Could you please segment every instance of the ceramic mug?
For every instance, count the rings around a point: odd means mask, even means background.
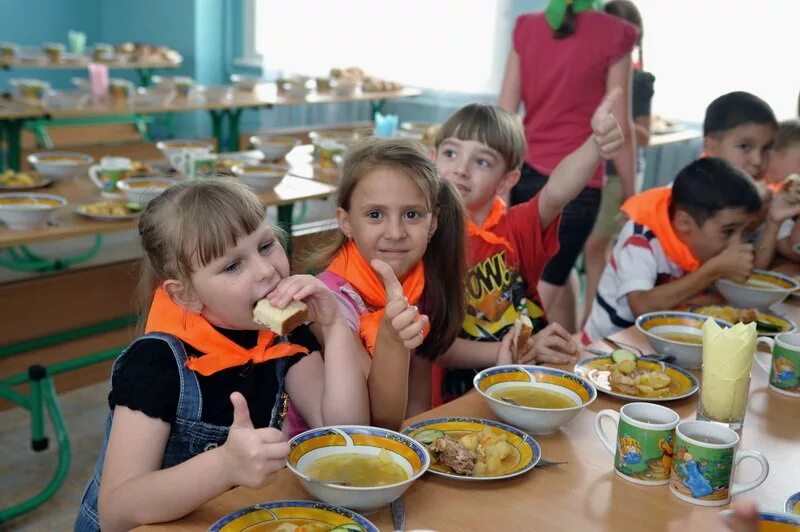
[[[737,450],[739,439],[738,434],[723,424],[703,421],[687,421],[679,424],[675,430],[672,467],[670,475],[670,491],[677,497],[685,501],[702,506],[721,506],[729,503],[733,495],[754,489],[765,481],[769,472],[769,462],[758,452],[751,450]],[[761,471],[755,480],[741,483],[733,483],[735,468],[743,460],[749,458],[757,461],[761,466]]]
[[[120,197],[117,187],[117,182],[127,177],[127,175],[132,166],[132,160],[122,157],[104,157],[100,160],[100,164],[92,165],[89,169],[88,174],[90,178],[100,189],[103,195],[107,197]]]
[[[668,483],[671,466],[673,431],[680,421],[679,415],[671,409],[651,403],[638,402],[624,405],[619,412],[607,409],[599,412],[595,420],[595,432],[603,444],[614,457],[614,468],[617,475],[634,483],[646,485],[662,485]],[[602,428],[602,421],[605,417],[615,421],[617,428],[616,441],[612,441]]]
[[[800,333],[784,333],[777,335],[774,339],[768,338],[759,338],[757,342],[767,344],[772,352],[771,356],[768,360],[765,355],[757,353],[755,360],[762,369],[769,374],[769,387],[778,393],[793,397],[800,397]]]
[[[183,176],[190,179],[199,179],[213,177],[216,173],[216,155],[204,148],[189,148],[170,155],[170,164]]]

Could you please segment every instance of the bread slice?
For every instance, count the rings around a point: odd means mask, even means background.
[[[525,314],[521,314],[515,321],[513,327],[514,334],[512,342],[515,353],[520,354],[520,349],[524,349],[533,332],[533,325],[530,317]]]
[[[792,174],[787,177],[782,186],[782,190],[785,194],[788,202],[794,204],[800,202],[800,174]]]
[[[261,299],[256,305],[253,312],[253,319],[257,323],[265,326],[278,335],[283,336],[287,334],[300,325],[307,321],[308,318],[307,305],[299,301],[292,301],[285,309],[279,309],[271,305],[267,299]]]

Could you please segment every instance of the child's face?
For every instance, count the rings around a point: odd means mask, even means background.
[[[519,172],[507,171],[505,161],[499,152],[481,142],[470,140],[462,140],[452,137],[444,140],[434,152],[434,160],[441,176],[452,183],[459,192],[466,207],[471,213],[490,205],[496,196],[503,193],[517,182]]]
[[[800,174],[800,145],[796,145],[786,146],[782,151],[773,151],[770,158],[768,176],[772,182],[779,182],[785,180],[790,174]]]
[[[252,233],[237,240],[236,246],[228,249],[224,255],[195,270],[190,279],[194,296],[202,306],[201,314],[213,325],[227,329],[250,330],[262,328],[254,323],[252,314],[255,304],[274,289],[281,280],[289,275],[289,263],[285,252],[272,229],[266,223]]]
[[[748,213],[742,208],[726,208],[719,211],[705,221],[702,225],[698,225],[695,221],[686,211],[678,210],[675,214],[673,224],[677,232],[689,247],[695,257],[703,264],[724,250],[732,241],[743,242],[745,238],[747,229],[756,217],[758,213]]]
[[[721,158],[745,171],[754,178],[760,177],[767,165],[775,134],[775,128],[771,125],[748,123],[736,127],[719,136],[707,136],[704,140],[704,149],[709,156]]]
[[[351,195],[349,210],[337,209],[337,216],[340,227],[346,236],[353,239],[359,250],[366,260],[380,259],[389,265],[398,279],[402,279],[424,255],[430,238],[436,229],[437,222],[420,187],[404,173],[393,168],[379,167],[361,177]]]

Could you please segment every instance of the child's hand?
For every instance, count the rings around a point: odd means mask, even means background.
[[[401,285],[390,266],[381,260],[376,259],[370,262],[372,267],[382,279],[386,293],[386,304],[384,311],[383,321],[396,340],[401,343],[408,349],[415,349],[423,343],[424,337],[423,329],[428,324],[428,316],[419,314],[417,306],[409,306]]]
[[[593,139],[599,150],[601,156],[605,159],[613,159],[619,152],[624,144],[624,137],[617,121],[613,113],[613,107],[617,99],[621,96],[622,91],[619,87],[615,87],[611,92],[607,93],[600,105],[595,111],[591,120],[591,126],[593,133]]]
[[[687,515],[670,522],[668,532],[704,532],[708,531],[731,532],[756,532],[758,528],[758,509],[754,502],[747,500],[736,500],[731,505],[732,514],[726,518],[718,513],[709,513],[698,510],[693,511]]]
[[[514,354],[513,346],[512,346],[514,334],[513,327],[504,336],[498,344],[498,351],[495,365],[497,366],[513,364],[520,362],[516,358]]]
[[[752,245],[735,241],[733,241],[719,254],[708,261],[714,269],[715,274],[719,278],[727,278],[740,283],[745,283],[751,274],[754,267],[754,250]]]
[[[291,450],[281,431],[271,428],[255,429],[251,420],[246,400],[239,392],[233,392],[230,397],[233,408],[233,422],[230,427],[226,443],[219,449],[225,452],[228,465],[226,469],[230,473],[232,484],[255,488],[261,487],[273,481],[276,473],[285,467],[285,460]]]
[[[293,275],[282,280],[278,285],[268,296],[269,303],[278,308],[284,308],[293,300],[302,301],[308,306],[309,318],[323,327],[331,325],[342,318],[336,300],[332,293],[324,283],[315,277],[308,275]]]
[[[528,340],[525,352],[520,354],[518,363],[525,364],[534,362],[560,364],[568,364],[577,362],[579,349],[571,334],[558,323],[551,323]]]
[[[800,215],[800,203],[791,203],[787,198],[786,194],[781,193],[774,196],[769,204],[768,215],[769,221],[779,224],[786,220]]]

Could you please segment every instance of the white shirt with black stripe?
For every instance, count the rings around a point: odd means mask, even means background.
[[[647,226],[628,221],[623,227],[610,259],[602,275],[592,309],[583,331],[582,339],[585,344],[598,340],[634,325],[635,317],[632,312],[627,297],[632,292],[649,290],[657,286],[680,278],[686,273],[678,265],[668,259],[659,241]]]

